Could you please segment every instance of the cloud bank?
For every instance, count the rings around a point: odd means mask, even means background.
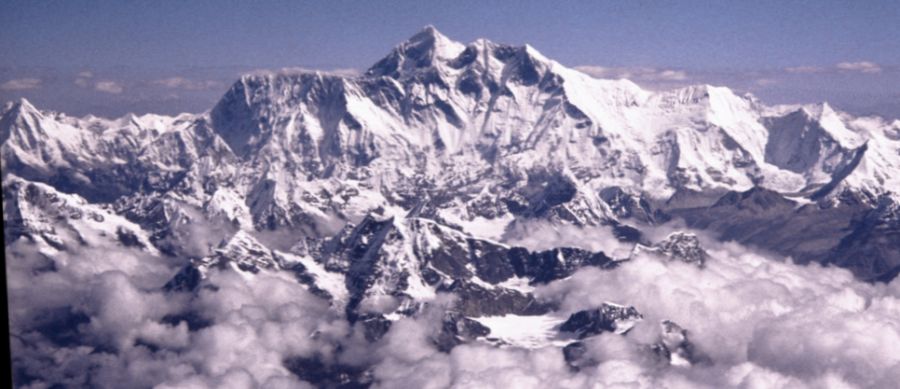
[[[470,387],[563,388],[608,387],[725,388],[866,388],[889,387],[900,379],[900,281],[888,285],[860,283],[844,270],[811,265],[801,266],[762,255],[734,243],[720,244],[704,240],[710,257],[704,268],[643,254],[613,270],[583,269],[571,277],[537,288],[538,297],[559,303],[561,316],[609,302],[635,306],[645,317],[626,335],[604,334],[584,340],[587,356],[595,362],[575,371],[566,364],[559,344],[536,348],[498,347],[479,342],[461,345],[444,354],[431,341],[441,329],[440,319],[449,305],[447,296],[440,296],[417,316],[397,320],[381,341],[366,342],[360,324],[352,325],[326,301],[309,292],[291,273],[264,271],[254,275],[229,268],[213,269],[196,293],[163,292],[159,287],[179,269],[178,261],[130,248],[96,250],[88,247],[49,256],[23,240],[7,247],[13,355],[17,378],[23,387],[40,388],[55,384],[104,387],[274,388],[311,387],[286,360],[312,358],[366,374],[373,387],[466,388]],[[711,362],[687,368],[662,363],[647,347],[658,339],[660,320],[672,320],[689,331],[691,341]],[[544,246],[564,236],[567,242],[602,235],[597,231],[565,230],[563,235],[530,241]],[[648,233],[651,240],[666,234],[663,230]],[[527,231],[539,234],[545,227],[539,226]]]
[[[676,261],[661,261],[657,258],[641,256],[614,271],[582,270],[570,279],[555,283],[539,290],[543,296],[561,300],[565,310],[578,310],[608,301],[633,305],[646,317],[626,339],[646,343],[660,320],[672,320],[690,331],[692,340],[700,350],[711,358],[713,365],[682,370],[672,368],[654,372],[651,364],[639,364],[640,376],[649,376],[658,383],[676,387],[684,380],[685,386],[736,387],[843,387],[881,387],[900,378],[900,283],[875,285],[858,282],[846,271],[814,265],[800,266],[764,257],[736,244],[713,244],[708,250],[712,258],[703,269]],[[606,363],[634,364],[634,359],[624,361],[613,354]],[[606,347],[601,342],[593,347]]]

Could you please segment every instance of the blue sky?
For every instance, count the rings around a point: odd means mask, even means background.
[[[40,106],[79,115],[91,112],[112,116],[130,112],[157,112],[200,111],[209,108],[239,74],[253,70],[298,67],[326,69],[365,69],[423,26],[431,23],[451,38],[467,43],[481,36],[499,42],[530,45],[567,66],[578,66],[601,77],[628,77],[649,88],[666,88],[695,83],[712,83],[754,93],[768,103],[831,101],[838,107],[857,113],[875,113],[900,118],[900,1],[572,1],[568,2],[506,1],[323,1],[319,2],[279,1],[232,2],[228,1],[0,1],[0,101],[25,96]]]

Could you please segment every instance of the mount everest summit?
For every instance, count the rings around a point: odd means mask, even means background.
[[[96,352],[122,353],[135,347],[177,353],[194,344],[191,337],[219,324],[202,297],[219,289],[223,272],[252,280],[279,274],[323,304],[322,310],[353,329],[341,336],[319,329],[315,341],[341,351],[351,339],[371,346],[387,340],[399,321],[415,319],[435,324],[429,340],[445,354],[460,345],[483,344],[498,348],[555,348],[572,372],[600,363],[584,343],[603,334],[628,335],[635,323],[651,321],[633,301],[611,301],[577,310],[545,292],[586,268],[614,274],[641,256],[702,272],[721,259],[703,245],[737,244],[800,264],[848,269],[860,283],[891,282],[900,271],[900,121],[850,116],[827,104],[772,107],[723,87],[700,85],[662,92],[645,90],[628,80],[598,80],[546,58],[531,46],[511,46],[480,39],[464,45],[427,26],[360,75],[346,76],[317,72],[279,72],[241,76],[209,112],[176,116],[134,115],[112,120],[95,117],[75,118],[38,109],[24,99],[4,106],[0,126],[7,267],[43,278],[56,274],[72,283],[89,285],[105,271],[125,272],[139,289],[179,302],[148,316],[160,329],[142,329]],[[92,292],[71,290],[77,301],[55,298],[33,307],[16,306],[20,284],[11,283],[11,322],[21,338],[13,348],[18,385],[47,379],[33,366],[44,348],[77,349],[91,343],[84,334],[98,328],[96,313],[84,307]],[[340,359],[341,352],[285,351],[276,370],[321,387],[388,386],[370,361]],[[717,360],[692,342],[694,329],[660,316],[643,345],[647,357],[667,366],[706,366]],[[179,328],[187,341],[176,348],[157,334]]]

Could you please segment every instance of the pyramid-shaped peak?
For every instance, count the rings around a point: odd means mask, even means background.
[[[424,39],[433,39],[431,40],[445,39],[450,40],[445,35],[438,31],[436,27],[432,25],[426,25],[418,32],[410,38],[410,41]]]
[[[9,117],[13,118],[18,117],[23,117],[40,116],[41,112],[25,98],[21,98],[14,102],[7,102],[4,106],[2,112],[0,112],[5,117]]]
[[[433,26],[429,25],[393,49],[390,54],[371,67],[365,74],[369,75],[398,77],[403,72],[418,68],[426,68],[456,58],[466,49],[464,45],[449,38],[442,34]]]
[[[543,61],[545,62],[550,60],[535,48],[529,44],[526,43],[523,47],[524,52],[528,55],[536,59],[537,60]]]
[[[40,111],[36,108],[25,98],[22,98],[14,102],[7,102],[2,108],[0,112],[0,143],[4,142],[8,139],[13,128],[15,127],[35,129],[38,128],[37,121],[41,120],[43,116]]]
[[[801,105],[797,111],[804,115],[810,120],[817,121],[826,120],[833,117],[837,117],[840,115],[831,105],[826,102],[821,102],[821,103]]]
[[[843,147],[850,149],[862,146],[865,142],[865,137],[848,128],[841,114],[833,109],[828,103],[823,103],[804,105],[787,115],[793,117],[798,118],[808,124],[814,124],[818,127],[833,140]]]
[[[21,112],[37,111],[37,109],[30,101],[23,97],[14,102],[7,103],[8,110],[17,110]]]
[[[454,58],[465,49],[464,45],[451,39],[444,35],[431,25],[427,25],[399,47],[407,54],[421,58],[422,55],[427,55],[433,58],[449,59]]]
[[[34,108],[33,104],[27,99],[23,97],[16,102],[21,106]]]

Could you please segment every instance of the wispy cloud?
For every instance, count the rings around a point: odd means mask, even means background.
[[[325,74],[346,77],[352,77],[360,75],[361,73],[358,69],[352,68],[319,69],[308,68],[304,67],[284,67],[276,70],[268,69],[258,69],[245,73],[248,74],[254,75],[277,74],[287,74],[308,73],[317,72]]]
[[[74,82],[74,84],[82,88],[86,88],[91,84],[90,80],[94,77],[93,73],[90,71],[83,71],[78,73],[77,77]]]
[[[42,80],[35,78],[24,78],[22,79],[14,79],[7,81],[0,85],[0,89],[4,90],[13,91],[36,89],[40,87]]]
[[[624,67],[607,67],[592,65],[584,65],[582,66],[576,66],[575,69],[597,78],[623,78],[638,81],[652,81],[656,82],[675,81],[683,81],[688,79],[688,73],[682,70],[666,69],[661,69],[649,67],[636,67],[632,68]]]
[[[124,87],[116,82],[112,81],[104,80],[106,81],[99,81],[94,84],[94,89],[101,92],[113,94],[119,94],[124,91]]]
[[[223,87],[223,83],[219,81],[209,80],[200,80],[200,81],[188,79],[183,77],[172,77],[168,78],[152,81],[151,84],[164,87],[170,89],[201,90],[205,90]]]
[[[854,72],[870,74],[879,73],[883,70],[879,64],[867,61],[848,62],[839,62],[833,66],[824,67],[816,66],[802,66],[788,67],[784,69],[785,72],[795,74],[805,74],[829,72]]]
[[[824,69],[819,67],[813,66],[797,66],[795,67],[790,67],[783,69],[788,73],[800,74],[811,73],[817,73],[823,71]]]
[[[866,61],[861,61],[857,62],[842,62],[837,64],[836,68],[840,70],[847,71],[866,73],[880,73],[883,69],[877,64],[872,62]]]

